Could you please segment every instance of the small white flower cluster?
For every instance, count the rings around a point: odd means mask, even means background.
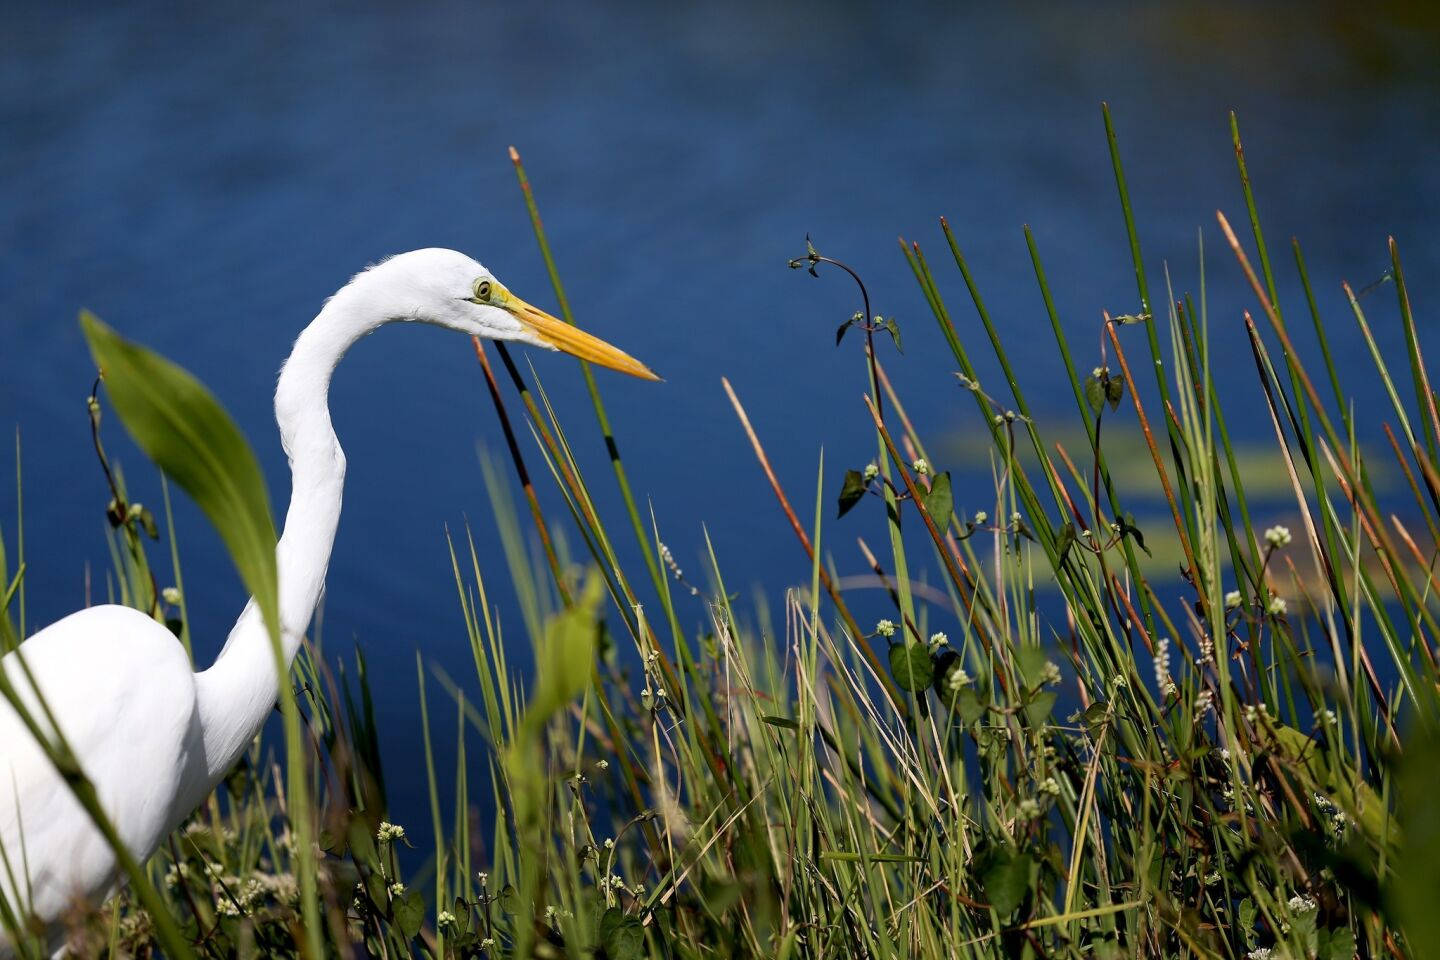
[[[972,677],[967,673],[963,667],[955,666],[948,674],[946,680],[946,684],[952,692],[957,692],[963,687],[972,682]]]
[[[671,571],[673,576],[678,580],[682,579],[683,575],[681,570],[676,562],[670,549],[664,542],[659,542],[659,550],[662,560]]]
[[[405,892],[405,886],[402,882],[398,882],[391,883],[388,888],[389,894],[393,897],[397,897],[401,895]]]
[[[1037,819],[1041,814],[1041,807],[1038,801],[1032,798],[1026,798],[1019,803],[1018,810],[1021,817],[1030,820]]]
[[[946,646],[949,642],[947,634],[937,631],[932,634],[929,640],[929,644],[932,652],[938,650],[942,647]]]
[[[598,884],[602,892],[625,889],[624,881],[620,875],[611,873],[609,876],[600,878]]]
[[[1284,598],[1277,595],[1272,595],[1267,605],[1267,610],[1271,615],[1278,616],[1282,616],[1286,614],[1288,606]]]
[[[1207,633],[1201,635],[1199,642],[1200,652],[1200,656],[1196,662],[1198,667],[1214,661],[1214,639]]]
[[[872,481],[878,476],[879,470],[877,465],[873,462],[866,465],[863,472],[864,481],[868,483]]]
[[[1155,683],[1162,695],[1167,697],[1173,695],[1176,691],[1176,687],[1171,677],[1170,670],[1170,638],[1161,638],[1156,645],[1153,660]]]
[[[1313,793],[1312,797],[1323,816],[1328,820],[1331,833],[1337,838],[1342,837],[1348,825],[1348,819],[1345,813],[1330,799],[1318,793]]]
[[[988,512],[981,510],[974,513],[973,522],[975,526],[983,526],[988,523],[989,517]]]
[[[1281,524],[1268,528],[1264,533],[1265,542],[1272,548],[1277,549],[1282,548],[1290,544],[1293,538],[1289,529]]]
[[[1238,589],[1229,591],[1224,595],[1224,605],[1227,610],[1237,609],[1242,605],[1243,599],[1241,592]]]
[[[1196,698],[1195,705],[1194,721],[1197,725],[1202,722],[1206,716],[1211,710],[1213,703],[1213,692],[1207,688],[1201,690]]]
[[[1038,789],[1043,793],[1053,796],[1059,796],[1061,789],[1059,782],[1053,777],[1048,777],[1040,783]]]
[[[893,637],[896,632],[896,626],[894,622],[888,619],[882,619],[877,622],[875,629],[875,633],[883,637],[888,638]]]
[[[377,831],[376,840],[381,843],[387,843],[402,839],[406,836],[404,827],[384,820],[380,825]]]
[[[1306,895],[1297,894],[1289,899],[1287,906],[1293,914],[1304,914],[1313,911],[1317,909],[1317,902],[1313,898]]]
[[[1043,683],[1052,685],[1060,683],[1062,678],[1060,667],[1055,662],[1047,660],[1041,672],[1041,679]]]
[[[1338,719],[1337,715],[1334,710],[1326,708],[1320,711],[1317,717],[1317,724],[1323,726],[1332,726],[1336,724]]]
[[[443,910],[438,913],[436,922],[438,928],[443,929],[453,928],[457,926],[457,922],[455,916],[449,910]]]
[[[912,463],[912,468],[916,474],[923,477],[930,473],[930,468],[928,462],[922,458],[918,458]]]
[[[1274,956],[1273,949],[1266,947],[1258,947],[1246,953],[1246,960],[1270,960]]]
[[[490,949],[494,948],[496,942],[493,937],[485,937],[480,943],[480,949]]]
[[[477,879],[482,888],[488,884],[489,874],[485,871],[479,871],[477,874]]]
[[[1252,704],[1245,707],[1245,717],[1246,721],[1253,725],[1258,724],[1262,718],[1268,719],[1268,707],[1263,701],[1257,705]]]

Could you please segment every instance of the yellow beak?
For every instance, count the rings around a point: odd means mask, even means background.
[[[661,379],[645,365],[621,350],[529,304],[507,291],[507,297],[503,307],[546,344],[583,360],[643,379],[657,381]]]

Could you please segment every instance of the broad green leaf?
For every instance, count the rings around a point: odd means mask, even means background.
[[[865,494],[867,486],[862,473],[856,470],[847,470],[838,500],[838,510],[837,519],[842,517],[860,501]]]
[[[980,870],[981,886],[990,905],[1002,920],[1008,917],[1022,902],[1029,888],[1032,861],[1030,856],[1004,847],[994,847],[984,857]]]
[[[1053,690],[1045,690],[1037,693],[1025,706],[1025,715],[1031,726],[1038,727],[1043,726],[1049,718],[1057,699],[1057,693]]]
[[[602,916],[600,924],[600,943],[608,960],[637,960],[644,955],[644,929],[636,918],[625,914],[620,908],[612,907]]]
[[[1060,530],[1057,539],[1058,564],[1063,564],[1078,537],[1075,528],[1073,521],[1067,521]]]
[[[964,667],[963,660],[955,650],[946,650],[935,657],[933,668],[934,675],[933,687],[941,702],[948,706],[953,706],[958,695],[964,688],[964,684],[950,682],[956,673],[963,673]]]
[[[423,924],[425,915],[425,905],[423,897],[418,889],[408,889],[394,904],[395,920],[402,933],[407,939],[415,937]]]
[[[957,707],[962,723],[968,726],[983,718],[988,710],[988,704],[979,691],[966,688],[961,690],[958,697]]]
[[[1117,375],[1113,376],[1106,374],[1104,386],[1105,396],[1113,412],[1117,409],[1124,394],[1125,381],[1122,376]]]
[[[920,692],[930,685],[934,678],[934,661],[927,647],[917,642],[891,644],[889,651],[889,660],[892,673],[896,683],[902,689],[913,692]]]
[[[1101,377],[1093,375],[1086,378],[1084,385],[1084,394],[1088,404],[1096,415],[1101,413],[1105,404],[1106,396],[1106,389]]]
[[[246,588],[251,592],[272,635],[279,635],[279,618],[275,552],[276,534],[265,484],[257,460],[237,426],[216,400],[194,376],[154,352],[122,338],[90,312],[81,313],[81,325],[116,412],[141,450],[197,502],[222,538]]]
[[[934,477],[931,483],[930,490],[925,494],[924,501],[926,512],[930,514],[937,528],[943,535],[949,524],[953,513],[953,501],[950,472],[946,471]]]

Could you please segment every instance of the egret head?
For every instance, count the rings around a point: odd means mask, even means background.
[[[597,364],[644,379],[659,380],[649,368],[619,349],[535,307],[514,294],[485,267],[464,254],[448,249],[432,248],[396,255],[356,278],[357,293],[374,302],[378,294],[388,306],[389,318],[433,323],[472,336],[498,340],[512,340],[567,353]]]

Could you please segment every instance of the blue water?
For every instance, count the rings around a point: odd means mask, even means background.
[[[722,375],[734,382],[794,499],[809,503],[821,443],[833,492],[842,470],[872,457],[856,344],[833,350],[833,328],[857,307],[848,281],[785,270],[806,236],[865,273],[877,309],[901,319],[907,352],[890,364],[922,433],[951,439],[978,427],[894,238],[924,242],[964,334],[986,352],[935,223],[949,216],[1040,415],[1074,416],[1019,228],[1031,224],[1082,367],[1093,364],[1100,312],[1139,308],[1098,107],[1112,103],[1156,297],[1169,261],[1179,289],[1194,288],[1197,227],[1207,238],[1211,314],[1227,404],[1250,410],[1260,397],[1238,319],[1253,304],[1213,225],[1217,207],[1244,221],[1225,117],[1236,107],[1290,310],[1303,318],[1284,241],[1297,234],[1363,409],[1378,409],[1338,281],[1367,286],[1387,270],[1386,235],[1398,237],[1427,336],[1440,256],[1440,25],[1422,4],[1361,15],[1342,5],[1043,6],[1007,11],[832,4],[631,5],[625,14],[590,4],[352,6],[252,2],[239,10],[163,4],[30,4],[6,0],[0,39],[0,427],[23,434],[28,624],[36,629],[83,604],[86,573],[106,570],[103,481],[90,450],[84,402],[94,372],[73,318],[83,306],[194,371],[213,388],[255,442],[278,504],[289,488],[269,409],[275,373],[295,335],[327,295],[367,262],[414,247],[444,245],[472,252],[523,297],[554,306],[505,147],[522,149],[572,302],[582,324],[642,358],[667,378],[663,386],[599,375],[633,481],[682,565],[698,574],[706,523],[732,588],[760,587],[777,606],[782,588],[809,575],[719,386]],[[467,342],[438,330],[386,330],[357,347],[336,376],[331,408],[350,463],[346,507],[328,582],[323,631],[332,656],[360,642],[383,683],[378,709],[390,785],[402,819],[425,820],[413,663],[417,648],[453,677],[472,675],[441,530],[471,522],[484,552],[495,542],[475,448],[503,443]],[[184,502],[176,515],[199,657],[212,657],[243,601],[242,590],[198,512]],[[573,435],[605,516],[626,530],[575,363],[539,354],[534,364]],[[852,537],[881,538],[873,516],[830,528],[836,566],[844,573],[864,572]],[[111,418],[109,438],[139,499],[158,505],[158,484]],[[1400,346],[1392,286],[1364,300],[1385,349]],[[962,511],[987,506],[986,464],[944,463],[967,477],[956,492]],[[522,639],[497,549],[485,565],[515,643]],[[4,442],[1,521],[13,541],[9,441]],[[1235,416],[1242,434],[1265,439],[1264,419]],[[448,756],[454,724],[442,722],[436,746]],[[859,594],[861,613],[884,613],[873,594]]]

